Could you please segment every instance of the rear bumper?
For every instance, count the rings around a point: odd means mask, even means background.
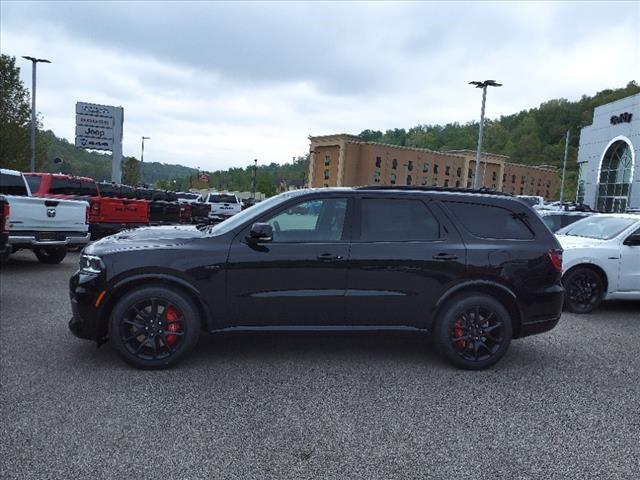
[[[523,306],[521,323],[518,337],[523,337],[540,333],[553,329],[558,323],[560,319],[562,311],[564,299],[564,290],[561,284],[557,284],[529,295],[531,302]]]
[[[38,247],[77,246],[86,245],[90,240],[90,232],[15,232],[9,234],[8,243],[13,246],[21,248]]]

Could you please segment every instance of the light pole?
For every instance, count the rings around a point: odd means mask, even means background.
[[[21,57],[32,62],[32,99],[31,122],[31,148],[30,171],[35,172],[35,147],[36,125],[36,69],[37,63],[52,63],[46,59],[41,59],[29,56],[23,56]]]
[[[487,86],[498,87],[502,86],[502,84],[498,83],[494,80],[486,80],[482,82],[478,81],[472,81],[468,84],[473,84],[478,88],[482,88],[483,90],[480,125],[479,128],[479,133],[476,156],[476,165],[473,188],[478,188],[479,169],[481,156],[482,143],[483,139],[484,122]],[[485,162],[482,182],[484,182],[484,175],[486,172],[486,160]]]
[[[143,164],[144,150],[144,146],[145,140],[151,139],[149,138],[151,137],[142,136],[141,139],[141,155],[140,164],[139,179],[139,183],[142,183],[143,175]]]
[[[255,203],[256,197],[256,181],[257,169],[257,165],[258,159],[254,159],[253,174],[253,198]]]

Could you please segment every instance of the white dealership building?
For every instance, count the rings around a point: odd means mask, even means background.
[[[593,208],[603,212],[623,212],[628,208],[640,209],[640,93],[595,108],[592,125],[582,128],[580,136],[578,159],[579,172],[577,194],[577,201],[584,202]]]

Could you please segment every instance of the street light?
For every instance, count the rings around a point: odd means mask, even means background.
[[[32,62],[32,99],[31,122],[31,152],[30,169],[33,173],[35,170],[35,146],[36,124],[36,67],[37,63],[52,63],[46,59],[41,59],[29,56],[23,56],[21,57]]]
[[[256,181],[257,169],[257,165],[258,159],[254,159],[253,174],[253,198],[255,203],[256,197]]]
[[[494,80],[485,80],[484,82],[474,81],[468,83],[474,85],[478,88],[483,89],[482,105],[481,110],[481,115],[477,148],[476,157],[476,168],[473,185],[474,189],[478,187],[479,169],[483,137],[484,121],[487,86],[498,87],[502,86],[502,84],[498,83]],[[484,178],[486,171],[486,160],[485,160],[482,180],[484,183]]]
[[[139,177],[139,183],[142,183],[143,173],[143,167],[144,147],[144,141],[150,139],[150,137],[142,136],[141,139],[142,139],[141,152],[140,166]]]

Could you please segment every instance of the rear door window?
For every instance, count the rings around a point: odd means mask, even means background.
[[[422,201],[414,199],[377,199],[365,198],[361,201],[360,218],[360,240],[366,242],[392,242],[437,240],[440,236],[440,224]]]
[[[534,238],[533,233],[524,221],[521,215],[527,214],[517,214],[509,209],[492,205],[462,202],[445,201],[444,203],[453,214],[458,223],[473,235],[480,238],[496,239],[528,240]]]
[[[28,196],[26,185],[21,175],[13,175],[1,173],[0,176],[0,193],[8,195],[24,196]]]

